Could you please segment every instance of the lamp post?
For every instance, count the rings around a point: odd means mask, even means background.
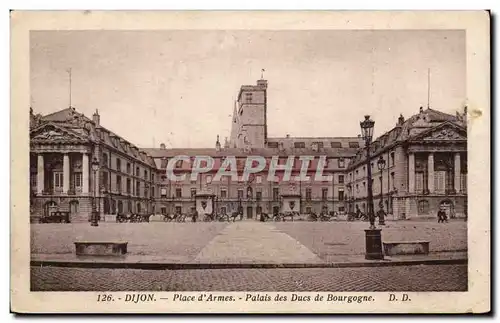
[[[93,193],[92,205],[91,218],[91,226],[98,226],[98,212],[96,208],[96,194],[98,185],[97,180],[97,175],[96,177],[97,172],[99,169],[99,164],[98,160],[94,156],[91,166],[93,173],[94,184]]]
[[[384,159],[381,154],[377,162],[378,169],[379,169],[381,173],[380,182],[380,207],[382,211],[383,209],[383,170],[385,169],[386,163],[385,159]],[[381,214],[379,217],[379,225],[385,225],[385,220],[383,216]]]
[[[363,139],[365,140],[366,152],[366,160],[368,188],[368,213],[370,224],[369,230],[365,230],[366,244],[366,248],[365,259],[382,259],[384,258],[382,250],[381,229],[377,229],[375,226],[375,220],[373,202],[372,175],[370,152],[370,145],[372,140],[375,121],[371,120],[369,115],[365,115],[365,119],[360,123]]]

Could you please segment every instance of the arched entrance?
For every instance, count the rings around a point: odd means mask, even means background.
[[[439,207],[445,211],[448,218],[455,218],[455,214],[454,205],[453,201],[449,199],[445,199],[440,202]]]
[[[69,202],[70,219],[70,221],[72,217],[76,215],[79,211],[78,212],[79,206],[79,201],[77,200],[73,200]]]
[[[57,206],[57,203],[54,201],[49,201],[45,203],[44,206],[43,210],[44,216],[50,216],[50,213],[56,210]]]
[[[139,214],[141,213],[141,204],[138,202],[136,206],[136,213]]]

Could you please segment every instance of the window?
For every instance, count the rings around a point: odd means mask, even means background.
[[[206,183],[209,184],[212,182],[212,176],[211,175],[207,175],[206,178]]]
[[[273,188],[273,200],[275,201],[279,200],[279,188]]]
[[[227,214],[227,212],[226,207],[221,207],[221,214]]]
[[[182,196],[182,189],[180,188],[176,188],[176,196],[177,198],[181,198]]]
[[[424,188],[424,173],[422,172],[416,172],[415,175],[415,188],[416,192],[421,193],[423,192]]]
[[[138,181],[136,181],[136,191],[135,195],[138,196],[142,195],[140,193],[140,182]]]
[[[358,142],[349,142],[349,148],[358,148],[360,147]]]
[[[144,179],[147,180],[148,178],[148,174],[147,170],[144,170]]]
[[[344,195],[344,189],[339,189],[338,192],[338,197],[339,201],[343,201],[345,196]]]
[[[429,202],[426,200],[422,200],[418,201],[418,214],[421,215],[425,215],[429,214]]]
[[[311,194],[312,196],[311,188],[306,188],[306,200],[309,201],[313,198],[312,197]]]
[[[161,207],[161,213],[162,215],[166,215],[167,213],[167,208],[165,207]]]
[[[391,175],[391,179],[390,180],[393,186],[392,189],[394,190],[396,189],[394,180],[395,176],[395,173],[393,172],[391,172],[390,177]]]
[[[36,173],[32,173],[30,177],[30,185],[32,188],[36,188],[37,186],[37,175]]]
[[[155,186],[152,186],[151,191],[151,196],[154,197],[155,197]]]
[[[251,187],[248,187],[247,190],[247,198],[249,199],[253,198],[253,191]]]
[[[461,192],[467,192],[467,173],[461,173],[460,178],[460,188]]]
[[[131,164],[129,163],[128,162],[126,167],[127,169],[127,173],[130,174],[131,172]]]
[[[331,142],[330,145],[331,143],[331,148],[342,148],[341,142]]]
[[[345,207],[341,206],[338,208],[338,210],[340,213],[344,213],[345,211]]]
[[[127,178],[126,183],[126,191],[129,195],[131,192],[131,179],[129,178]]]
[[[356,192],[359,193],[359,184],[356,184]]]
[[[238,199],[243,199],[243,189],[238,189],[237,194]]]
[[[256,199],[257,201],[261,201],[262,199],[262,193],[261,191],[257,191],[256,194]]]
[[[80,172],[76,172],[78,173],[74,173],[74,183],[75,187],[81,187],[82,185],[82,173]],[[36,184],[35,185],[36,187]]]
[[[344,168],[345,166],[345,159],[343,158],[339,158],[338,161],[338,167],[340,168]]]
[[[196,188],[191,188],[191,198],[194,199],[196,195]]]
[[[135,176],[140,176],[140,172],[139,167],[136,167],[136,171]]]
[[[167,194],[167,189],[165,188],[161,188],[161,196],[162,198],[166,198]]]
[[[103,153],[102,156],[102,164],[106,166],[108,166],[109,161],[108,160],[108,155],[105,153]]]
[[[328,188],[323,188],[322,191],[322,200],[327,200],[328,196]]]
[[[104,189],[108,189],[109,188],[108,183],[108,172],[102,172],[101,181],[101,183]]]
[[[257,206],[256,208],[256,212],[257,214],[261,214],[262,212],[262,207],[261,206]]]
[[[153,173],[151,173],[151,181],[154,182],[155,180],[155,174]]]
[[[294,148],[305,148],[305,142],[295,142],[294,144]]]
[[[438,193],[443,193],[445,192],[446,180],[446,171],[435,171],[435,178],[434,176],[435,182],[435,192]]]
[[[278,142],[268,142],[268,147],[271,148],[278,148]]]
[[[116,170],[121,172],[121,162],[120,158],[116,158]]]
[[[222,199],[227,198],[227,190],[223,189],[222,191],[221,189],[221,195],[220,193]]]
[[[175,206],[175,213],[177,214],[181,214],[182,212],[182,207],[180,206]]]
[[[306,207],[306,214],[311,214],[312,212],[312,211],[311,207]]]
[[[262,176],[258,175],[257,177],[256,175],[256,182],[257,184],[261,184],[262,182]]]
[[[245,102],[247,103],[251,103],[252,101],[252,93],[245,93]]]
[[[395,154],[396,153],[392,152],[390,154],[390,166],[394,166],[395,164]]]
[[[324,143],[322,142],[313,142],[312,145],[316,145],[318,149],[319,148],[320,149],[324,147]]]
[[[63,186],[63,173],[61,172],[54,172],[54,187],[58,188]]]
[[[119,175],[117,175],[116,178],[116,190],[121,193],[122,187],[122,177]]]
[[[338,182],[339,184],[343,184],[344,182],[344,175],[338,175]]]

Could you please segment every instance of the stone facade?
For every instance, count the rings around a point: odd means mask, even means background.
[[[406,120],[401,115],[396,126],[373,142],[370,147],[374,202],[374,210],[378,210],[381,201],[390,218],[399,219],[414,217],[435,217],[440,207],[445,209],[451,217],[466,217],[467,207],[467,141],[466,112],[454,116],[431,109],[421,109],[419,113]],[[348,190],[349,210],[354,212],[357,206],[362,212],[368,212],[367,199],[367,167],[366,149],[361,149],[348,167]],[[377,162],[381,155],[387,164],[383,170],[378,169]]]
[[[36,115],[30,110],[30,193],[31,217],[35,221],[41,217],[49,215],[52,211],[62,211],[69,212],[71,222],[89,221],[93,202],[101,214],[111,214],[132,212],[140,213],[153,211],[155,194],[159,191],[157,170],[153,159],[144,152],[122,138],[109,131],[100,125],[100,117],[97,111],[93,116],[92,120],[79,113],[73,107],[46,116]],[[98,170],[94,173],[90,165],[94,160],[99,164]]]
[[[123,213],[191,213],[195,207],[195,195],[202,191],[214,194],[216,211],[230,213],[242,210],[245,218],[255,218],[260,212],[273,213],[283,208],[283,196],[290,195],[299,196],[298,207],[301,213],[354,212],[357,207],[367,213],[367,175],[366,150],[361,137],[267,137],[267,80],[258,80],[256,85],[242,85],[234,110],[230,137],[222,146],[218,136],[214,148],[195,149],[191,148],[166,149],[164,143],[158,148],[139,148],[101,126],[98,111],[90,119],[70,108],[45,116],[30,114],[30,173],[32,218],[48,215],[53,210],[70,211],[72,221],[88,221],[94,200],[101,215]],[[431,109],[422,110],[407,120],[400,116],[395,127],[376,139],[370,146],[375,211],[381,201],[391,220],[415,217],[435,217],[439,206],[447,209],[451,216],[464,216],[467,209],[467,150],[466,111],[454,116]],[[280,164],[284,164],[289,156],[314,156],[307,174],[311,180],[303,182],[268,181],[268,167],[244,181],[224,177],[220,180],[213,180],[225,157],[236,157],[240,173],[244,166],[245,158],[250,155],[265,157],[268,162],[274,156],[279,156]],[[171,182],[166,175],[168,160],[178,155],[197,156],[211,156],[216,162],[212,171],[180,182]],[[327,162],[322,175],[333,175],[333,181],[315,180],[316,165],[321,158]],[[175,173],[190,174],[192,163],[185,161],[176,166]],[[386,166],[381,172],[377,166],[377,160],[381,155],[386,162]],[[302,165],[294,162],[292,177],[298,175]],[[92,175],[91,163],[96,158],[100,169]]]

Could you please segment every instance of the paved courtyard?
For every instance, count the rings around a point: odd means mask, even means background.
[[[393,291],[467,291],[467,265],[425,265],[421,266],[340,268],[277,269],[226,269],[204,270],[146,270],[124,269],[89,269],[46,267],[31,267],[31,291],[38,291],[282,291],[286,292],[299,291]]]
[[[331,262],[343,256],[363,255],[365,248],[364,230],[369,225],[365,222],[252,222],[218,223],[101,223],[99,227],[92,227],[88,224],[31,224],[31,253],[36,255],[55,256],[74,255],[74,241],[85,240],[116,240],[129,242],[128,251],[130,257],[162,257],[176,263],[194,262],[211,263],[249,262],[272,263],[308,263]],[[430,253],[467,251],[467,222],[458,221],[445,224],[427,221],[389,222],[382,230],[382,241],[430,240]]]

